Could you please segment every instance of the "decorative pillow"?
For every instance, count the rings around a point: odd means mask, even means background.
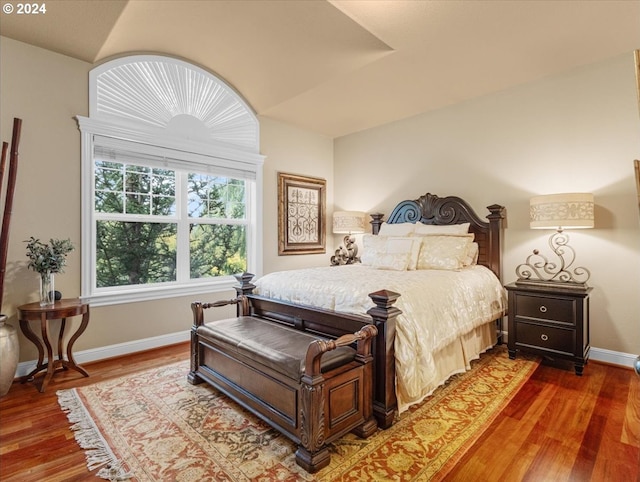
[[[419,257],[419,253],[422,245],[422,237],[410,237],[413,241],[409,258],[407,269],[410,270],[416,270],[418,262]]]
[[[416,225],[413,223],[408,223],[390,224],[385,222],[381,224],[378,235],[385,236],[408,236],[413,233]]]
[[[363,253],[361,257],[362,264],[381,269],[399,270],[416,269],[420,246],[420,240],[416,238],[408,237],[364,235],[363,238]]]
[[[378,235],[364,234],[362,242],[362,252],[360,256],[362,265],[373,266],[374,260],[385,253],[386,245],[386,237]]]
[[[422,244],[417,265],[417,269],[431,269],[456,270],[463,267],[470,245],[473,241],[473,234],[465,235],[431,235],[422,237]]]
[[[416,235],[428,235],[461,234],[467,234],[469,230],[470,223],[455,224],[449,225],[432,225],[417,223],[413,232]]]
[[[477,264],[479,253],[479,246],[477,242],[472,242],[469,246],[465,259],[463,263],[464,267],[475,265]]]

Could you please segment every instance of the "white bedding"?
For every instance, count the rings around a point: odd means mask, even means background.
[[[499,280],[488,268],[478,265],[468,267],[458,271],[436,270],[395,271],[377,269],[358,264],[352,265],[313,268],[271,273],[257,280],[255,293],[267,297],[348,313],[366,315],[367,310],[375,305],[367,295],[382,288],[402,294],[395,305],[403,312],[397,319],[395,347],[396,367],[396,393],[400,413],[429,395],[440,381],[436,377],[434,353],[483,324],[496,319],[504,314],[506,307],[506,293]]]

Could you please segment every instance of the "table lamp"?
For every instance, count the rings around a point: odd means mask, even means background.
[[[361,233],[365,233],[365,223],[366,213],[357,211],[338,211],[333,213],[333,234],[346,234],[343,240],[344,246],[340,246],[335,252],[334,256],[331,257],[331,265],[335,266],[356,263],[361,261],[357,255],[358,250],[353,234]]]
[[[556,286],[560,283],[565,287],[584,289],[591,273],[585,268],[581,267],[572,268],[576,255],[575,250],[568,245],[569,237],[563,229],[594,228],[594,198],[592,193],[565,193],[558,194],[536,196],[530,199],[530,229],[557,229],[549,238],[549,246],[558,259],[554,261],[549,260],[536,249],[527,259],[525,263],[518,266],[515,271],[518,276],[517,284],[535,284],[544,283]]]

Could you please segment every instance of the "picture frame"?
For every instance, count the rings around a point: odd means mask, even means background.
[[[326,201],[326,179],[278,172],[278,255],[319,254],[326,253],[326,221],[325,217]]]

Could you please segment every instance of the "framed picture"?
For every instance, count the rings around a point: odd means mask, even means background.
[[[318,178],[282,173],[278,173],[278,255],[308,254],[321,254],[326,252],[326,229],[325,214],[326,180]]]

